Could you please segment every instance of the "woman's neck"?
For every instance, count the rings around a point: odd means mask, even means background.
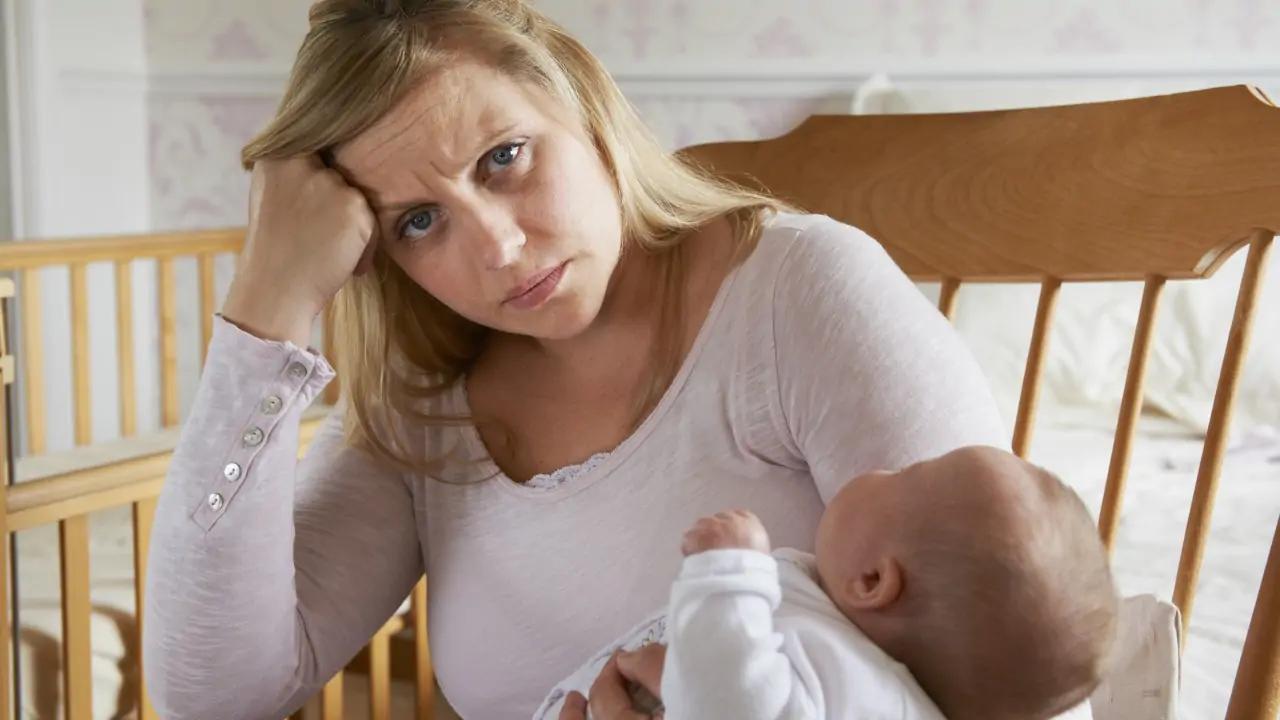
[[[669,259],[632,247],[623,250],[614,268],[599,309],[588,326],[571,337],[550,340],[525,336],[503,336],[500,341],[501,351],[516,350],[525,358],[535,358],[540,367],[554,370],[555,374],[593,375],[592,368],[601,362],[608,364],[621,353],[633,353],[649,344],[648,336],[655,323],[663,296],[661,286],[663,267]]]

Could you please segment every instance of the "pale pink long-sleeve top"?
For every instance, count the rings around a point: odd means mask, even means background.
[[[496,473],[474,430],[457,428],[419,433],[423,453],[453,452],[481,462],[456,464],[438,478],[405,476],[341,444],[336,418],[326,422],[301,463],[297,459],[299,418],[334,373],[322,358],[303,348],[259,339],[219,320],[193,410],[186,422],[158,508],[151,545],[144,623],[144,667],[152,700],[165,720],[208,719],[277,720],[289,714],[349,660],[400,605],[424,570],[429,576],[429,634],[436,671],[444,693],[465,720],[526,720],[552,686],[612,639],[664,605],[680,567],[680,536],[700,515],[743,507],[760,514],[776,545],[810,551],[823,504],[844,483],[870,469],[896,468],[969,444],[1008,445],[1007,433],[982,373],[950,325],[867,234],[822,216],[775,217],[754,253],[726,279],[680,373],[647,421],[602,462],[552,489],[522,486]],[[445,412],[466,410],[461,390],[443,400]]]

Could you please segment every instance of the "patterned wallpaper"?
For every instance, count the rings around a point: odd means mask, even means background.
[[[719,63],[736,59],[866,57],[924,59],[1062,56],[1207,54],[1219,58],[1271,53],[1263,39],[1280,28],[1280,4],[1266,0],[1059,0],[1053,3],[1018,0],[689,0],[542,0],[539,5],[574,31],[588,46],[610,61],[709,59]],[[249,93],[196,96],[159,91],[150,98],[153,225],[160,229],[243,223],[247,181],[237,164],[239,146],[274,112],[275,99]],[[307,0],[145,0],[148,58],[152,68],[287,67],[305,28]],[[676,146],[717,139],[758,137],[782,132],[816,109],[819,100],[755,96],[715,99],[639,97],[636,104],[666,143]]]
[[[804,57],[877,53],[917,57],[953,55],[1010,55],[1207,52],[1217,55],[1250,55],[1268,52],[1267,37],[1280,27],[1280,6],[1269,0],[1059,0],[1053,3],[1016,0],[793,0],[784,4],[773,0],[535,0],[537,5],[569,27],[592,48],[616,58],[638,59],[669,56],[760,57]],[[154,62],[289,61],[304,28],[307,0],[144,0],[150,56]]]

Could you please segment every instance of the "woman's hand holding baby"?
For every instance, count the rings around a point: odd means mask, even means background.
[[[577,692],[571,692],[565,699],[558,720],[587,720],[589,707],[591,720],[646,720],[663,718],[663,713],[660,709],[651,714],[636,708],[633,698],[633,686],[638,686],[655,698],[660,698],[661,680],[665,659],[666,647],[659,644],[651,644],[634,651],[616,653],[606,664],[588,692],[589,698]]]
[[[693,555],[715,549],[739,549],[754,550],[768,554],[771,550],[770,540],[766,530],[757,516],[749,511],[735,510],[701,518],[684,536],[682,550],[685,556]]]

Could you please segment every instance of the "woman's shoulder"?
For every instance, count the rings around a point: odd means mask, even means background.
[[[842,222],[826,215],[810,214],[783,214],[779,213],[765,230],[761,245],[777,245],[775,252],[781,252],[779,270],[791,273],[817,272],[827,276],[832,266],[863,265],[871,264],[876,271],[887,269],[880,264],[889,258],[884,247],[870,235],[859,227]]]
[[[825,294],[836,292],[836,296],[848,299],[850,294],[874,295],[886,285],[899,286],[909,282],[881,244],[863,230],[825,215],[788,213],[776,213],[768,220],[754,249],[738,270],[738,281],[757,291],[746,295],[768,300],[771,305],[821,302]],[[758,291],[763,287],[771,290],[764,298]]]

